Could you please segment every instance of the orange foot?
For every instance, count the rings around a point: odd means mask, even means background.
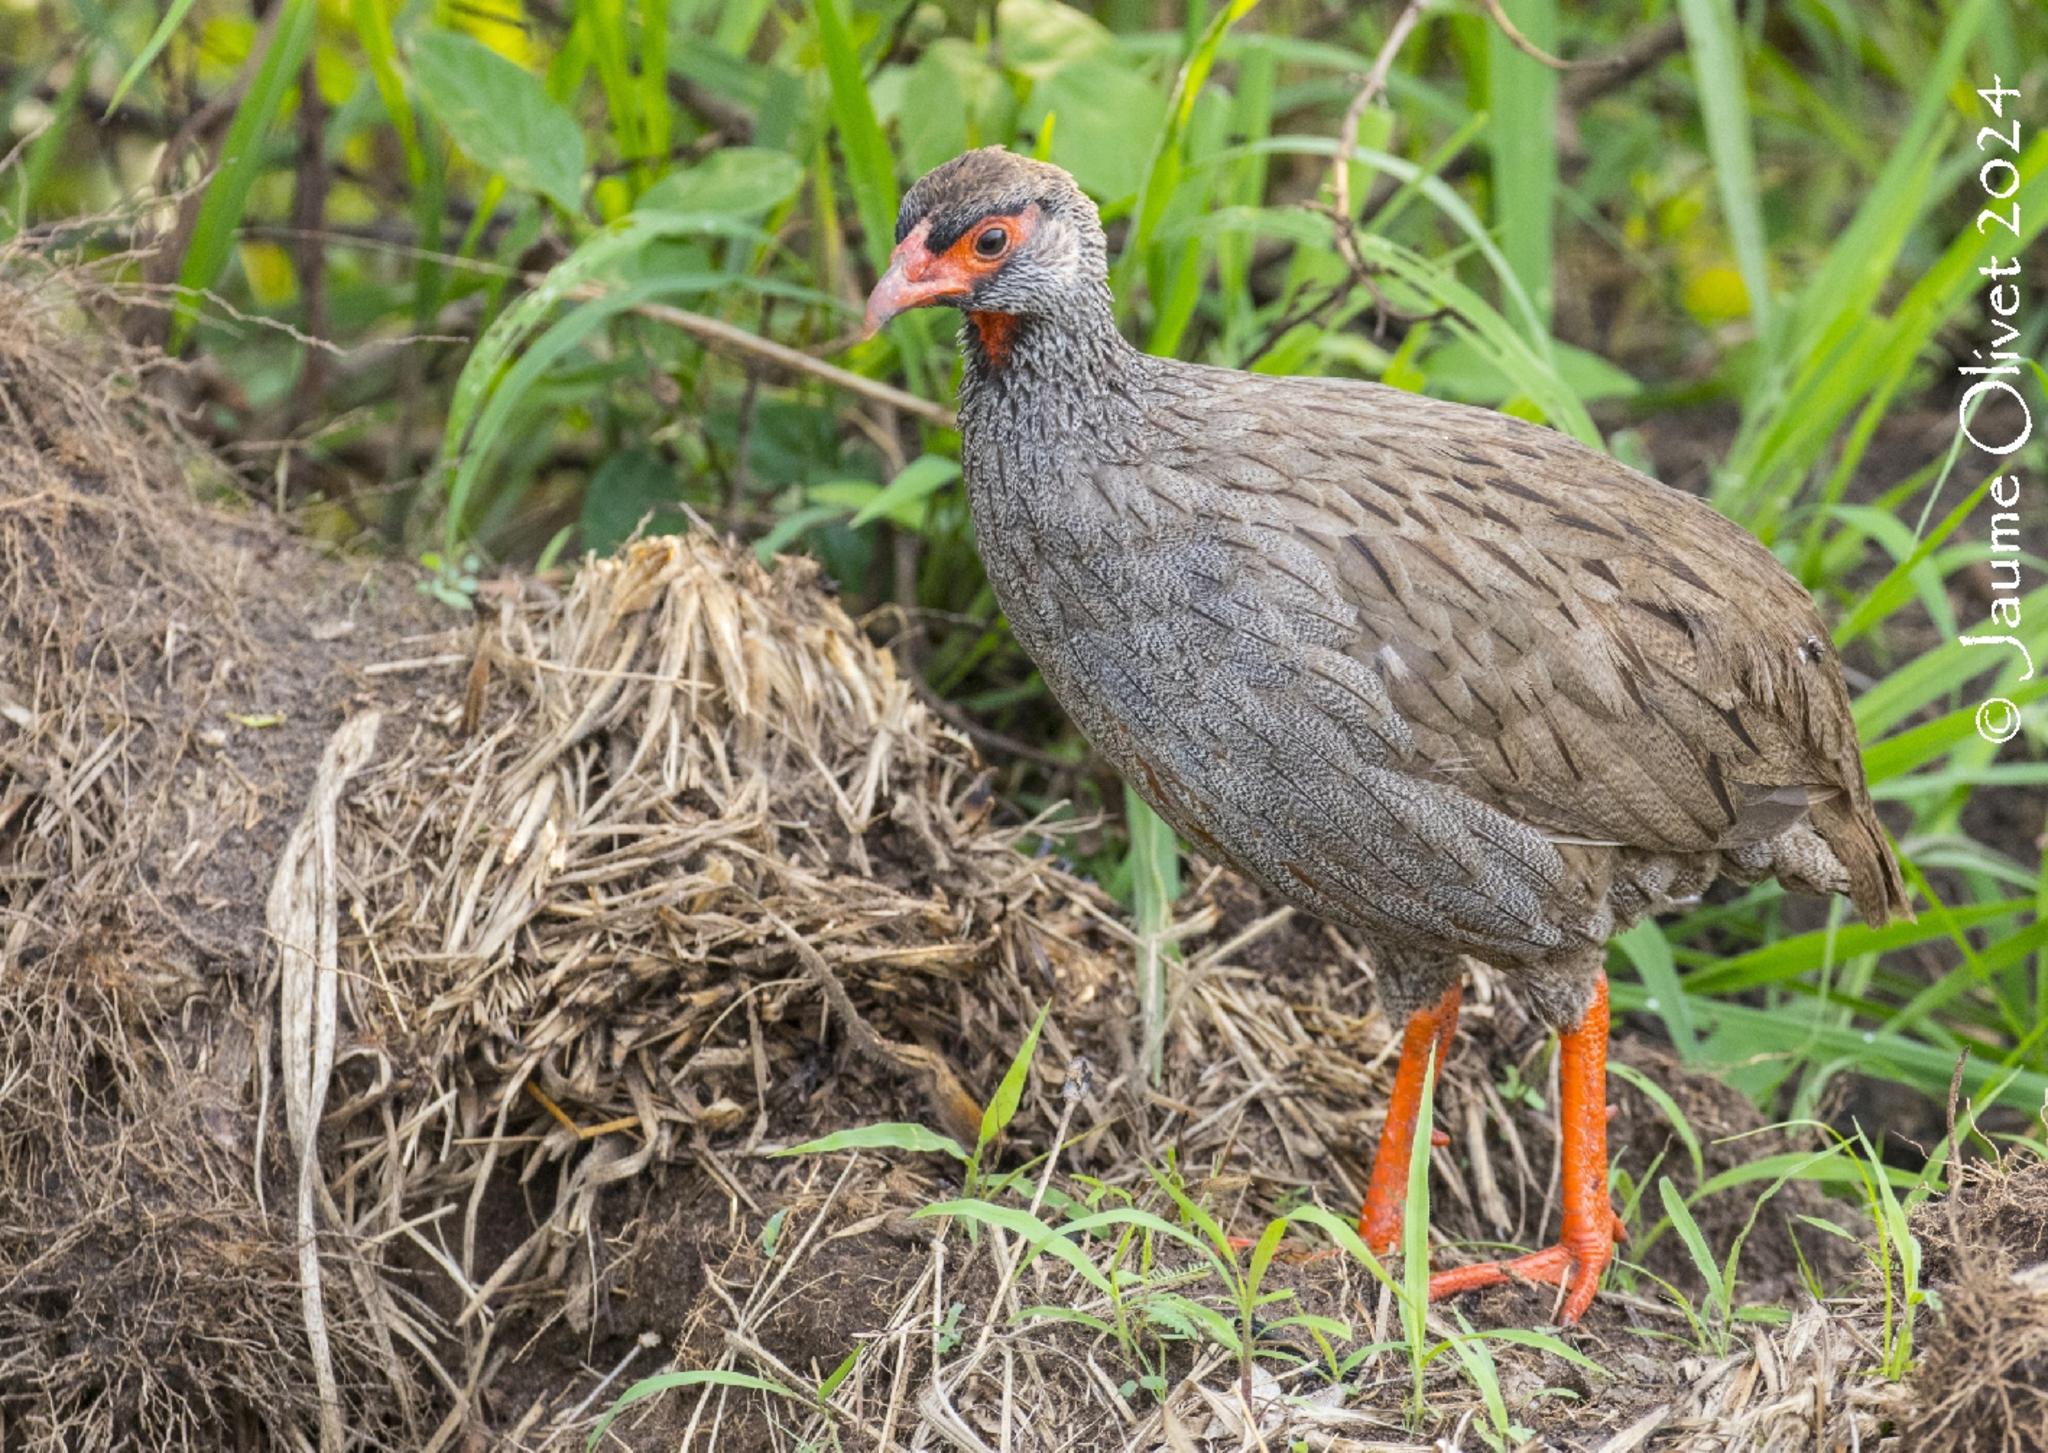
[[[1559,1286],[1565,1293],[1559,1316],[1562,1325],[1574,1325],[1592,1304],[1601,1275],[1626,1232],[1609,1199],[1607,1181],[1605,1067],[1608,1025],[1608,987],[1604,975],[1596,979],[1591,1006],[1580,1025],[1560,1035],[1559,1086],[1563,1206],[1562,1234],[1559,1244],[1523,1257],[1441,1272],[1430,1279],[1429,1294],[1434,1299],[1514,1279]]]
[[[1576,1324],[1593,1302],[1603,1271],[1612,1259],[1615,1244],[1626,1239],[1626,1230],[1619,1217],[1609,1210],[1607,1231],[1566,1232],[1565,1240],[1548,1248],[1513,1259],[1483,1263],[1436,1273],[1430,1279],[1428,1291],[1432,1301],[1509,1281],[1549,1284],[1566,1290],[1558,1321],[1565,1326]]]

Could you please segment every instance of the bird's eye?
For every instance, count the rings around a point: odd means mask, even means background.
[[[974,243],[974,249],[977,255],[984,259],[993,259],[1002,255],[1008,246],[1009,238],[1007,232],[1002,227],[991,227],[979,233]]]

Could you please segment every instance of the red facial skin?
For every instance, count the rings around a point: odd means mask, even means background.
[[[909,309],[961,301],[971,296],[975,283],[1001,269],[1011,254],[1029,238],[1038,221],[1038,209],[1034,205],[1015,215],[993,214],[976,223],[942,254],[932,254],[926,243],[930,222],[922,222],[892,251],[890,266],[867,298],[866,325],[870,335],[898,314]],[[970,310],[986,355],[998,366],[1006,360],[1017,323],[1014,315]],[[1001,229],[1006,244],[992,256],[983,256],[976,243],[990,229]]]

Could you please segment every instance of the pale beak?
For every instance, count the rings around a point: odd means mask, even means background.
[[[967,297],[971,289],[968,282],[941,257],[934,257],[925,246],[926,224],[922,224],[893,250],[889,267],[868,296],[865,313],[866,333],[869,337],[903,311]]]

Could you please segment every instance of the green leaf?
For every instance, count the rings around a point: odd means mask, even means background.
[[[1180,950],[1172,934],[1173,909],[1180,892],[1180,847],[1173,829],[1127,784],[1125,790],[1126,821],[1130,840],[1128,859],[1135,926],[1138,936],[1137,970],[1140,990],[1144,1062],[1156,1085],[1163,1071],[1163,1048],[1170,1004],[1170,978]]]
[[[1485,55],[1490,99],[1488,129],[1493,216],[1500,232],[1502,249],[1546,323],[1553,312],[1553,224],[1558,186],[1556,72],[1517,48],[1499,23],[1488,25]],[[1530,42],[1547,51],[1555,51],[1559,26],[1557,0],[1504,0],[1504,13]]]
[[[984,1110],[976,1150],[976,1157],[1011,1123],[1019,1106],[1029,1070],[1050,1005],[1049,1001],[1039,1012],[1032,1027],[1013,1059],[995,1093]]]
[[[579,519],[583,549],[602,554],[612,553],[646,518],[648,534],[678,533],[687,526],[680,505],[681,492],[674,468],[656,451],[643,447],[624,450],[607,458],[592,477],[585,493]]]
[[[131,87],[147,69],[193,8],[195,0],[174,0],[160,22],[116,86],[102,115],[103,120],[111,118]]]
[[[1653,1080],[1633,1066],[1618,1060],[1611,1060],[1608,1067],[1611,1074],[1634,1087],[1652,1101],[1664,1115],[1687,1152],[1696,1185],[1704,1179],[1703,1152],[1697,1135],[1671,1095]]]
[[[1080,9],[1054,0],[1000,0],[996,10],[996,31],[1006,66],[1036,81],[1050,78],[1065,67],[1106,52],[1116,45],[1111,31]]]
[[[1127,1226],[1176,1241],[1197,1251],[1220,1267],[1214,1248],[1197,1235],[1155,1214],[1126,1205],[1084,1215],[1063,1224],[1060,1229],[1063,1235],[1080,1236],[1110,1226]]]
[[[1689,1065],[1698,1058],[1698,1039],[1692,1020],[1689,1001],[1677,973],[1669,940],[1654,919],[1645,918],[1612,941],[1635,967],[1645,987],[1653,997],[1652,1007],[1662,1018],[1682,1062]]]
[[[1245,1283],[1249,1292],[1255,1295],[1262,1283],[1266,1271],[1290,1224],[1284,1216],[1268,1223],[1254,1247],[1249,1262]]]
[[[1084,190],[1112,204],[1134,196],[1143,178],[1153,138],[1165,122],[1167,102],[1164,92],[1123,60],[1104,56],[1062,67],[1032,88],[1021,118],[1025,131],[1041,131],[1050,117],[1056,118],[1048,159],[1070,171]]]
[[[841,506],[829,504],[814,504],[790,512],[782,516],[770,531],[757,541],[754,548],[757,558],[765,564],[818,526],[843,518],[845,511]]]
[[[1473,1340],[1503,1341],[1541,1351],[1605,1376],[1613,1376],[1612,1372],[1593,1359],[1556,1336],[1529,1329],[1515,1328],[1494,1328],[1470,1334]]]
[[[1429,1162],[1433,1135],[1437,1048],[1432,1044],[1427,1056],[1421,1097],[1409,1155],[1400,1246],[1403,1256],[1401,1293],[1397,1298],[1412,1369],[1411,1403],[1419,1413],[1423,1399],[1424,1350],[1427,1344],[1428,1284],[1430,1275],[1428,1249],[1429,1185]]]
[[[417,191],[427,190],[428,165],[418,140],[416,120],[398,69],[390,18],[380,0],[350,0],[351,17],[357,39],[363,50],[375,88],[406,156],[408,177]]]
[[[802,184],[804,172],[800,163],[788,154],[756,147],[728,147],[713,152],[693,168],[671,174],[644,192],[635,207],[642,212],[663,211],[748,218],[758,217],[791,198]]]
[[[1315,1226],[1329,1236],[1344,1252],[1362,1265],[1384,1287],[1395,1292],[1399,1290],[1382,1262],[1365,1244],[1352,1223],[1336,1216],[1322,1206],[1306,1205],[1289,1212],[1287,1218],[1290,1222]]]
[[[778,1383],[753,1375],[723,1370],[686,1370],[666,1372],[645,1378],[628,1387],[609,1408],[592,1430],[586,1441],[586,1450],[595,1448],[616,1418],[631,1405],[661,1392],[680,1387],[710,1385],[765,1392],[796,1400],[797,1394]]]
[[[1837,1147],[1825,1152],[1788,1152],[1765,1156],[1721,1172],[1699,1187],[1691,1199],[1696,1202],[1735,1186],[1784,1177],[1821,1184],[1856,1185],[1865,1183],[1868,1174],[1851,1160],[1843,1160]],[[1918,1185],[1923,1177],[1899,1167],[1883,1166],[1884,1177],[1895,1186],[1909,1190]]]
[[[828,1401],[851,1372],[859,1359],[861,1348],[857,1345],[843,1360],[821,1383],[817,1391],[818,1401],[822,1403]]]
[[[1683,1197],[1668,1177],[1660,1176],[1658,1180],[1659,1194],[1665,1211],[1686,1247],[1706,1287],[1706,1312],[1709,1322],[1719,1322],[1727,1310],[1726,1289],[1722,1284],[1718,1265]]]
[[[473,433],[444,440],[444,462],[454,462],[455,468],[448,494],[446,530],[451,543],[462,535],[475,486],[484,476],[484,468],[518,404],[555,362],[607,323],[643,303],[674,295],[707,291],[728,280],[714,273],[651,278],[582,304],[550,327],[499,379],[485,378],[479,381],[490,388],[488,401],[476,416]],[[456,391],[457,409],[450,409],[449,434],[459,426],[464,387],[479,368],[479,361],[491,355],[491,336],[488,332],[466,363]]]
[[[1043,1304],[1023,1307],[1017,1314],[1019,1320],[1041,1320],[1054,1321],[1082,1326],[1098,1333],[1113,1334],[1113,1329],[1110,1323],[1098,1317],[1070,1308]]]
[[[1513,1435],[1513,1428],[1499,1382],[1497,1370],[1490,1351],[1478,1338],[1467,1335],[1449,1338],[1449,1346],[1463,1365],[1468,1379],[1479,1392],[1495,1435],[1504,1445]],[[1460,1325],[1464,1325],[1464,1318],[1459,1314]]]
[[[199,313],[199,294],[216,284],[231,252],[253,188],[264,162],[265,145],[282,115],[285,99],[310,47],[318,8],[314,0],[283,0],[287,7],[253,80],[237,108],[221,147],[216,172],[207,187],[178,276],[179,290],[169,334],[169,346],[175,353],[189,336]]]
[[[928,453],[912,461],[886,486],[856,512],[849,523],[854,527],[863,526],[885,516],[900,526],[914,530],[923,521],[925,500],[961,475],[961,468],[957,461]]]
[[[1085,1250],[1067,1237],[1065,1230],[1048,1227],[1024,1208],[999,1205],[984,1200],[953,1200],[926,1206],[915,1212],[912,1219],[946,1216],[956,1216],[1019,1236],[1030,1252],[1044,1251],[1065,1262],[1096,1290],[1107,1296],[1112,1290],[1108,1277],[1090,1261]]]
[[[1446,268],[1375,233],[1359,237],[1361,256],[1380,265],[1432,304],[1447,308],[1454,314],[1441,325],[1470,342],[1517,385],[1518,391],[1537,404],[1554,426],[1596,449],[1603,447],[1601,436],[1575,393],[1560,375],[1546,338],[1533,343],[1516,333],[1508,321]]]
[[[1238,1331],[1227,1318],[1213,1308],[1177,1293],[1165,1293],[1147,1304],[1147,1318],[1156,1320],[1178,1335],[1195,1340],[1205,1337],[1233,1354],[1240,1353],[1242,1345]]]
[[[470,160],[519,189],[544,195],[567,213],[579,213],[586,156],[582,132],[574,117],[551,98],[537,78],[469,36],[434,30],[416,38],[409,56],[420,99]]]
[[[830,90],[832,118],[846,162],[869,261],[878,274],[885,269],[894,243],[895,216],[899,198],[892,154],[875,115],[864,76],[862,60],[838,0],[812,0]]]
[[[1460,401],[1493,406],[1502,403],[1519,391],[1516,383],[1496,368],[1483,350],[1460,338],[1427,352],[1426,374],[1432,393]],[[1551,345],[1558,377],[1584,402],[1635,397],[1643,391],[1640,383],[1618,365],[1587,350],[1554,341]]]
[[[884,1122],[832,1133],[820,1138],[771,1152],[776,1157],[868,1149],[892,1149],[918,1153],[941,1153],[963,1162],[970,1158],[964,1148],[951,1138],[922,1125],[908,1122]]]

